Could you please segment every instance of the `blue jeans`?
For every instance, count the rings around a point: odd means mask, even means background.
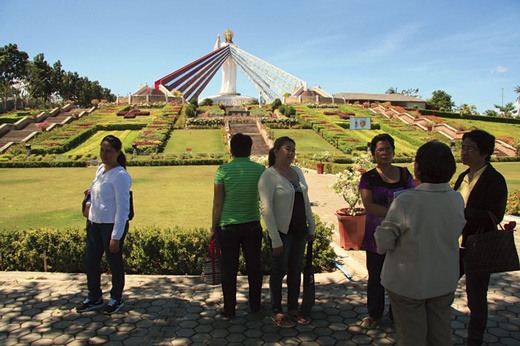
[[[227,225],[220,228],[217,232],[217,238],[220,246],[222,258],[222,287],[224,299],[224,310],[228,316],[235,316],[236,302],[236,293],[237,275],[239,264],[239,256],[241,247],[244,256],[249,286],[249,303],[251,311],[257,311],[260,309],[261,297],[261,290],[263,277],[261,261],[262,229],[259,221],[246,223]]]
[[[125,275],[123,257],[123,245],[125,236],[128,230],[129,225],[127,221],[124,234],[120,240],[120,249],[118,253],[111,253],[109,249],[109,245],[114,224],[107,224],[91,223],[87,230],[87,242],[85,258],[87,279],[88,294],[88,298],[92,300],[96,300],[102,297],[101,282],[101,275],[102,273],[101,264],[102,257],[105,252],[107,260],[109,265],[112,277],[112,288],[110,292],[110,297],[117,300],[121,299],[125,281]]]
[[[272,308],[273,313],[283,313],[282,303],[282,285],[283,279],[287,274],[287,307],[289,311],[294,310],[298,310],[298,305],[301,281],[301,274],[303,266],[304,253],[307,240],[308,240],[308,232],[304,232],[292,235],[287,235],[280,232],[280,236],[283,244],[283,254],[277,257],[272,257],[271,271],[269,280]]]

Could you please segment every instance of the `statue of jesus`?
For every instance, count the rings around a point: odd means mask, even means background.
[[[236,94],[236,64],[234,60],[230,57],[227,57],[222,66],[222,81],[220,95],[225,95]],[[232,40],[235,34],[229,29],[224,32],[225,42],[221,42],[220,34],[217,35],[217,40],[214,49],[215,51],[223,46],[232,45],[236,46]]]

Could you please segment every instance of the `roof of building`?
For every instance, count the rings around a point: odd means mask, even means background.
[[[413,97],[400,94],[379,94],[357,93],[338,93],[334,94],[334,98],[339,98],[347,100],[356,100],[379,101],[386,101],[390,102],[394,101],[405,102],[412,102],[425,103],[426,101],[416,97]]]

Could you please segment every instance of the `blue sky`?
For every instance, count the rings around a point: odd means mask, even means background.
[[[244,50],[306,81],[309,86],[318,85],[331,94],[346,92],[383,93],[391,87],[399,89],[419,88],[419,95],[427,100],[436,89],[449,93],[457,106],[464,103],[476,106],[479,112],[516,100],[515,88],[520,85],[520,0],[415,0],[388,1],[378,0],[225,1],[109,0],[0,0],[0,47],[13,42],[31,58],[42,52],[50,65],[60,59],[64,69],[98,81],[117,95],[126,95],[135,91],[143,84],[153,85],[156,80],[212,51],[218,33],[231,29],[235,34],[234,42]],[[241,94],[258,97],[256,90],[239,70],[236,90]],[[200,96],[216,95],[220,89],[220,72]]]

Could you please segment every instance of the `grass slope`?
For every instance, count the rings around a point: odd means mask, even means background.
[[[95,168],[38,168],[34,169],[0,169],[0,229],[48,227],[52,228],[83,227],[85,222],[80,210],[83,191],[88,188],[95,175]],[[134,203],[136,214],[131,227],[156,226],[166,228],[178,225],[184,228],[210,227],[213,192],[213,178],[218,166],[169,166],[165,167],[129,167],[129,172],[133,179]],[[520,163],[494,163],[493,165],[505,176],[510,191],[520,190]],[[455,177],[467,167],[459,164]]]

